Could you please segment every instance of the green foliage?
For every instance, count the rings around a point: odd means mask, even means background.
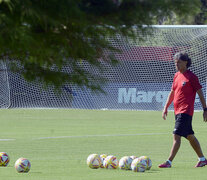
[[[49,0],[51,1],[43,0],[0,0],[0,58],[5,61],[12,60],[16,60],[13,65],[18,61],[18,65],[12,66],[12,70],[20,73],[28,80],[41,82],[47,85],[53,85],[58,88],[66,82],[76,84],[81,87],[85,86],[94,90],[100,90],[100,82],[101,78],[89,71],[83,68],[81,64],[84,61],[98,68],[101,73],[104,69],[102,67],[102,61],[112,64],[117,62],[113,54],[118,51],[109,41],[109,38],[116,39],[118,33],[126,39],[140,37],[146,32],[147,28],[143,28],[143,25],[150,25],[158,21],[164,17],[169,17],[173,12],[179,15],[190,14],[199,7],[198,0],[177,0],[173,1],[169,0],[101,0]],[[65,73],[62,68],[65,65],[71,69],[71,73]],[[134,31],[133,26],[137,27],[138,31]],[[105,53],[106,51],[111,53]]]
[[[181,1],[180,2],[181,6],[183,6],[187,5],[188,7],[189,8],[185,8],[186,12],[190,11],[188,12],[190,13],[178,13],[174,11],[170,13],[170,16],[165,16],[160,22],[159,20],[159,24],[168,25],[198,25],[205,24],[205,22],[207,18],[206,13],[207,11],[206,0],[197,0],[195,1],[196,5],[195,7],[192,3],[190,6],[191,1],[188,1],[189,4],[187,4]],[[180,6],[180,5],[178,5],[178,9]]]
[[[207,1],[205,0],[199,0],[201,1],[201,5],[200,12],[196,14],[195,19],[195,23],[199,25],[202,25],[207,23]]]

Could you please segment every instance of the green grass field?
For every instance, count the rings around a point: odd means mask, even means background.
[[[172,179],[183,180],[205,179],[207,167],[199,168],[193,168],[197,161],[196,155],[186,140],[182,139],[181,147],[173,163],[173,167],[168,169],[160,169],[156,166],[167,159],[172,145],[172,133],[174,126],[174,117],[173,112],[169,112],[168,118],[165,122],[161,117],[161,112],[141,111],[110,111],[88,110],[47,109],[17,109],[5,110],[0,110],[0,150],[8,153],[10,157],[10,164],[6,167],[0,167],[0,175],[1,179],[10,180],[103,180],[127,180],[125,179],[135,180],[140,179],[151,180],[155,179],[160,180]],[[142,173],[136,173],[131,171],[99,169],[90,169],[86,163],[87,156],[92,153],[114,155],[119,159],[123,156],[128,155],[134,155],[139,156],[146,155],[150,157],[153,165],[150,171]],[[193,125],[196,136],[199,140],[205,154],[207,154],[206,131],[207,125],[202,121],[202,112],[196,112],[193,121]],[[29,159],[31,163],[31,169],[29,173],[25,174],[18,174],[14,168],[15,161],[20,157],[24,157]]]

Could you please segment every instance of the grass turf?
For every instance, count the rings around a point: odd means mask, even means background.
[[[10,164],[6,167],[0,167],[0,175],[2,179],[11,180],[91,180],[104,179],[123,180],[128,179],[132,180],[143,179],[148,180],[159,179],[157,180],[174,179],[181,180],[186,179],[190,180],[199,179],[205,179],[207,167],[199,168],[193,168],[197,161],[196,155],[186,140],[182,139],[181,147],[173,163],[173,167],[169,169],[160,169],[156,166],[166,160],[169,154],[172,143],[172,133],[174,125],[174,117],[173,112],[170,112],[166,121],[162,120],[161,116],[161,112],[143,111],[110,111],[88,110],[47,109],[13,109],[9,110],[1,109],[0,114],[0,152],[7,152],[10,157]],[[131,171],[98,169],[96,170],[88,168],[86,162],[87,156],[92,153],[114,155],[119,159],[123,156],[128,155],[132,155],[139,156],[146,155],[150,157],[153,165],[150,171],[142,173],[136,173]],[[202,120],[202,112],[196,112],[194,116],[193,123],[194,131],[201,144],[204,154],[207,150],[206,139],[206,125]],[[29,159],[31,163],[31,171],[26,174],[20,174],[15,171],[14,164],[19,157],[24,157]]]

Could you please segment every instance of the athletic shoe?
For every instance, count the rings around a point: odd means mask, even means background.
[[[202,167],[206,165],[207,165],[207,160],[203,161],[199,161],[196,165],[195,167]]]
[[[171,168],[171,164],[169,162],[165,162],[165,163],[159,165],[158,167],[161,168]]]

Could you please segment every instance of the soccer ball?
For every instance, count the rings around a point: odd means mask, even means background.
[[[103,164],[104,168],[111,169],[117,169],[118,167],[119,162],[118,161],[116,157],[112,155],[108,156],[107,156],[104,161]]]
[[[137,172],[144,172],[146,170],[147,164],[145,160],[143,159],[142,159],[137,158],[133,160],[131,164],[131,167],[132,171]]]
[[[119,162],[119,165],[120,169],[129,170],[131,169],[131,164],[133,160],[132,158],[128,156],[125,156],[121,158]]]
[[[150,170],[150,169],[152,166],[152,162],[150,158],[146,156],[142,156],[138,158],[140,159],[144,159],[146,161],[147,165],[146,170]]]
[[[28,159],[24,158],[19,158],[15,163],[15,169],[16,169],[18,173],[26,173],[30,171],[31,165],[30,161]]]
[[[107,156],[106,154],[102,154],[101,156],[100,154],[101,163],[100,167],[103,168],[104,168],[103,163],[104,161]]]
[[[90,154],[87,159],[87,164],[90,168],[95,169],[99,168],[101,164],[101,160],[99,155],[97,154]]]
[[[0,166],[7,166],[10,160],[10,159],[7,153],[3,152],[0,152]]]

